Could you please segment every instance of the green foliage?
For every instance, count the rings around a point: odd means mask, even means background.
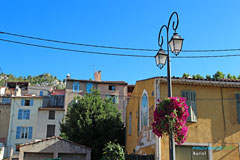
[[[197,79],[204,79],[204,77],[198,74],[196,75]]]
[[[110,141],[118,140],[116,142],[124,146],[124,128],[123,124],[121,120],[121,115],[118,111],[116,107],[111,100],[107,99],[101,99],[99,91],[92,91],[92,93],[87,93],[82,97],[79,96],[74,98],[74,102],[68,106],[68,111],[66,115],[65,122],[60,125],[61,134],[68,139],[77,143],[88,146],[88,147],[92,148],[92,160],[99,160],[102,156],[102,152],[104,145]]]
[[[209,80],[211,80],[211,76],[210,75],[206,75],[206,79]]]
[[[182,76],[182,78],[188,78],[190,75],[186,73],[185,72]]]
[[[3,86],[6,81],[16,81],[21,82],[23,81],[30,82],[31,85],[35,85],[39,84],[40,85],[45,82],[46,83],[48,83],[50,87],[52,85],[51,83],[55,80],[57,80],[57,77],[56,76],[54,77],[51,75],[47,73],[41,75],[35,76],[28,75],[27,77],[25,76],[22,77],[22,76],[17,77],[12,74],[7,74],[1,73],[0,77],[1,75],[2,77],[4,76],[8,78],[5,80],[1,80],[0,82],[0,86]],[[61,89],[63,89],[62,87]]]
[[[110,143],[109,141],[106,145],[105,143],[105,149],[104,147],[103,152],[104,150],[102,158],[101,160],[124,160],[125,158],[125,154],[123,148],[120,144],[116,143],[114,143],[110,141]]]
[[[224,79],[225,78],[225,74],[221,73],[223,72],[218,71],[213,75],[213,79],[217,80]]]

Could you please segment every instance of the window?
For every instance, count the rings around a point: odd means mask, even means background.
[[[236,94],[235,96],[236,100],[236,104],[237,118],[238,124],[240,124],[240,94]]]
[[[16,151],[19,152],[20,150],[19,151],[20,145],[21,144],[15,144],[16,148]]]
[[[110,99],[111,97],[113,104],[118,104],[118,96],[116,95],[109,95],[106,97]]]
[[[55,135],[55,125],[47,125],[47,137],[51,137]]]
[[[2,103],[5,104],[10,104],[11,100],[10,98],[2,98]]]
[[[132,113],[130,111],[129,116],[129,135],[131,135],[132,123]]]
[[[182,97],[185,97],[186,99],[186,103],[189,108],[188,107],[189,114],[189,118],[188,116],[187,121],[196,122],[197,120],[197,115],[196,100],[196,93],[193,91],[182,91],[181,93]]]
[[[49,111],[49,119],[50,119],[54,120],[55,118],[55,111]]]
[[[87,93],[90,93],[93,86],[93,83],[87,83],[86,89]]]
[[[32,139],[32,127],[27,127],[17,126],[16,137],[16,139]]]
[[[115,91],[116,88],[115,85],[109,85],[109,90]]]
[[[73,92],[79,92],[79,82],[73,82]]]
[[[27,110],[19,109],[18,114],[18,119],[20,120],[24,119],[22,120],[28,120],[30,117],[30,110]]]
[[[40,94],[38,95],[43,96],[43,91],[40,91]]]
[[[33,99],[29,100],[22,99],[21,101],[21,105],[24,106],[33,106],[34,100]]]

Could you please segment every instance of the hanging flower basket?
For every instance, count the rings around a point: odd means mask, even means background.
[[[181,144],[185,142],[188,129],[189,128],[185,125],[186,123],[187,118],[189,115],[188,110],[188,106],[186,105],[185,98],[179,97],[170,97],[163,100],[157,105],[155,110],[154,113],[154,120],[152,124],[152,129],[153,133],[157,135],[158,137],[162,137],[164,134],[168,135],[172,133],[174,135],[175,141],[177,144]]]

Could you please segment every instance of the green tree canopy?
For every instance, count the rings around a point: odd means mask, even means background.
[[[115,141],[124,146],[124,128],[123,124],[121,120],[121,115],[118,111],[116,107],[112,102],[111,99],[101,99],[99,91],[92,91],[92,93],[87,93],[82,97],[78,97],[80,96],[74,98],[74,102],[68,106],[68,111],[66,115],[65,122],[60,125],[61,135],[66,138],[77,143],[88,146],[88,147],[92,148],[92,160],[99,160],[102,156],[102,152],[105,144],[111,141],[117,140]]]
[[[101,160],[125,160],[125,154],[122,146],[117,143],[114,143],[110,141],[110,142],[106,144],[104,149],[102,150],[104,151],[103,154],[103,155]]]
[[[225,77],[225,74],[221,73],[223,72],[218,71],[213,75],[213,79],[217,80],[222,79],[226,78]]]

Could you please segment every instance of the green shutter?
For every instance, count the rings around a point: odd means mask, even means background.
[[[192,110],[191,117],[192,115],[191,120],[193,121],[197,121],[197,114],[196,99],[196,94],[193,90],[191,93],[191,104]]]
[[[236,99],[236,104],[237,118],[238,124],[240,124],[240,94],[237,94],[235,95]]]
[[[181,96],[186,98],[186,103],[189,108],[188,107],[189,118],[188,116],[187,121],[197,121],[197,114],[196,99],[196,93],[193,91],[181,91]]]

